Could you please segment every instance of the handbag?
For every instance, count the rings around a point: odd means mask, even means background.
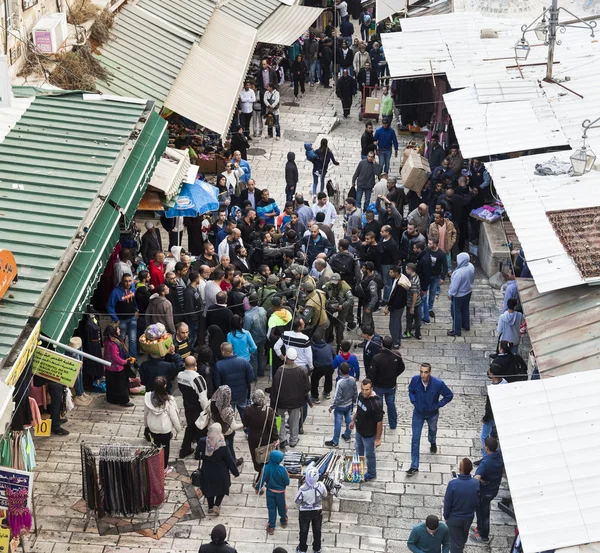
[[[192,486],[199,487],[201,486],[201,469],[197,469],[192,472],[190,479],[191,479]]]
[[[195,425],[198,429],[203,430],[207,427],[210,421],[210,402],[203,410],[195,421]]]
[[[407,276],[403,274],[401,274],[399,280],[399,285],[406,290],[409,290],[411,287],[411,282]]]
[[[263,446],[257,447],[255,451],[255,457],[256,463],[261,464],[265,464],[268,462],[269,458],[271,452],[279,448],[279,440],[277,440],[270,444]]]

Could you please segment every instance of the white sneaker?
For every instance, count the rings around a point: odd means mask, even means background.
[[[280,140],[280,136],[276,136],[276,140],[279,141]]]

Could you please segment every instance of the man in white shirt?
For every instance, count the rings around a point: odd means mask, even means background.
[[[335,207],[329,202],[327,194],[324,192],[319,192],[317,196],[317,203],[313,204],[312,207],[313,214],[316,216],[317,213],[322,212],[325,214],[325,218],[324,223],[332,227],[333,227],[335,221],[337,216]]]
[[[285,344],[286,350],[293,347],[297,352],[297,357],[295,361],[296,365],[309,371],[313,371],[313,359],[310,339],[306,334],[302,333],[305,327],[305,322],[301,319],[296,319],[293,324],[293,330],[284,332],[274,346],[275,353],[284,361],[286,356],[282,353],[282,348]]]
[[[267,123],[271,122],[273,124],[267,125],[268,135],[269,138],[273,138],[273,126],[275,126],[276,135],[276,139],[279,140],[280,136],[279,110],[280,98],[279,92],[275,88],[275,83],[269,83],[264,94],[264,104],[266,109],[267,117],[266,121]],[[271,113],[274,117],[274,121],[269,117]]]
[[[235,252],[235,247],[238,243],[239,245],[244,246],[241,236],[241,231],[237,228],[234,227],[229,235],[219,244],[218,249],[218,255],[220,262],[223,256],[227,256],[231,259]]]
[[[240,121],[244,129],[244,134],[249,141],[253,139],[250,136],[250,123],[252,119],[253,111],[253,105],[256,100],[256,95],[250,86],[250,82],[245,82],[243,88],[240,93],[241,112]]]

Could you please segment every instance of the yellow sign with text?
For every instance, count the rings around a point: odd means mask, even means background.
[[[34,426],[34,432],[35,436],[48,437],[51,433],[51,419],[43,419],[40,423]]]
[[[9,551],[10,531],[8,527],[6,527],[6,519],[2,519],[0,523],[0,553],[8,553]]]
[[[82,362],[73,358],[38,346],[34,352],[32,368],[33,374],[64,385],[68,387],[73,386],[80,370]]]
[[[41,322],[39,320],[34,327],[29,337],[22,348],[5,381],[10,386],[16,386],[17,383],[27,364],[32,357],[38,343],[39,339]]]

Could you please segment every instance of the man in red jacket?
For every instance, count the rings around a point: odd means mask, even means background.
[[[150,285],[157,289],[159,284],[165,284],[165,267],[164,265],[165,255],[163,251],[156,251],[153,259],[148,263],[148,269],[150,276]]]

